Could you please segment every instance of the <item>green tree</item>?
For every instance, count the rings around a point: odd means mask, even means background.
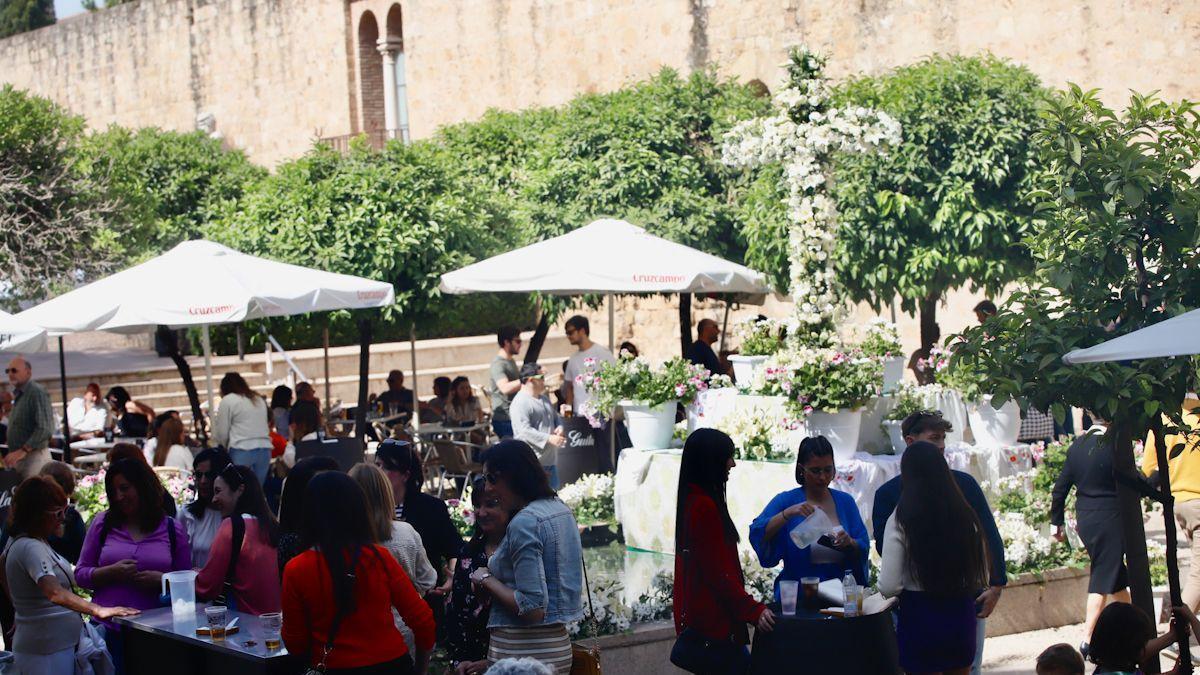
[[[0,39],[46,26],[56,22],[53,0],[0,0]]]
[[[33,96],[7,85],[0,89],[0,269],[5,270],[2,293],[10,303],[23,298],[39,299],[57,288],[73,286],[81,276],[85,278],[108,269],[116,251],[114,224],[125,220],[121,203],[110,195],[102,178],[81,168],[79,146],[84,126],[83,120],[44,98]]]
[[[204,223],[216,215],[222,205],[237,202],[249,186],[267,175],[265,170],[252,164],[240,150],[225,150],[220,140],[210,138],[201,132],[182,133],[146,127],[135,131],[113,126],[103,132],[89,136],[84,144],[84,152],[92,164],[106,172],[108,184],[130,207],[130,217],[134,231],[122,240],[127,242],[126,258],[135,261],[162,253],[180,242],[200,237]]]
[[[1066,405],[1092,410],[1112,422],[1109,433],[1114,442],[1116,472],[1134,475],[1132,442],[1160,424],[1160,413],[1181,425],[1180,409],[1196,372],[1190,360],[1160,358],[1067,366],[1060,358],[1073,349],[1088,347],[1200,306],[1200,184],[1191,172],[1200,161],[1200,116],[1192,102],[1171,103],[1134,94],[1120,115],[1102,105],[1096,93],[1072,86],[1047,104],[1042,125],[1032,140],[1039,151],[1035,198],[1044,221],[1036,223],[1028,240],[1036,265],[1029,287],[1015,293],[996,316],[966,332],[953,357],[952,366],[973,370],[998,402],[1014,398],[1063,418]],[[1141,514],[1136,494],[1122,487],[1122,509],[1135,604],[1149,605],[1149,581]],[[1166,506],[1168,561],[1174,560],[1174,523]]]
[[[422,327],[445,320],[445,305],[437,289],[441,275],[506,247],[507,218],[485,192],[471,189],[455,175],[454,166],[444,164],[428,144],[403,145],[396,143],[381,152],[357,145],[345,156],[319,146],[300,159],[279,166],[277,173],[259,182],[238,203],[226,202],[220,216],[203,229],[207,237],[244,251],[291,263],[392,282],[397,302],[382,314],[393,330],[378,335],[406,339],[412,321]],[[270,324],[291,344],[319,344],[319,326],[303,320]],[[347,311],[332,316],[331,332],[345,337],[354,333]],[[462,306],[478,309],[484,300],[478,298]]]
[[[1030,270],[1030,253],[1020,242],[1036,220],[1032,204],[1024,199],[1031,189],[1035,155],[1028,139],[1038,126],[1037,110],[1046,95],[1036,76],[1025,68],[994,57],[935,56],[881,75],[852,78],[841,85],[836,98],[841,105],[858,105],[881,110],[895,117],[903,127],[903,143],[887,153],[845,154],[835,163],[834,194],[842,217],[837,247],[839,277],[853,300],[870,302],[877,309],[899,296],[904,311],[920,311],[922,347],[928,348],[937,341],[936,307],[947,291],[966,284],[994,295]]]

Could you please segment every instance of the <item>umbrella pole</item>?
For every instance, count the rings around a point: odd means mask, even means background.
[[[325,391],[324,402],[324,416],[328,418],[331,402],[331,391],[329,357],[329,346],[330,342],[329,333],[329,323],[328,316],[323,332],[324,386]]]
[[[607,294],[608,314],[608,344],[610,353],[615,353],[615,315],[613,293]]]
[[[362,317],[359,321],[360,342],[358,402],[355,414],[355,436],[361,445],[365,442],[367,419],[368,384],[371,334],[371,324],[369,320]]]
[[[609,293],[607,298],[608,304],[608,337],[610,353],[615,354],[615,315],[613,294]],[[608,423],[609,429],[609,440],[610,466],[615,468],[616,462],[616,439],[617,419],[610,419]]]
[[[68,415],[68,394],[66,382],[65,367],[65,358],[63,337],[59,335],[58,340],[59,361],[60,369],[60,380],[62,400],[63,416],[62,420],[64,437],[63,454],[63,461],[69,464],[72,460],[71,443],[71,438]]]
[[[412,377],[413,407],[413,415],[412,419],[414,435],[420,424],[420,410],[417,363],[416,346],[415,321],[410,326],[410,357]]]
[[[206,384],[207,388],[208,414],[210,417],[215,415],[212,365],[211,361],[212,353],[210,333],[210,328],[208,324],[202,325],[202,344],[204,351]]]
[[[719,354],[725,351],[726,338],[730,309],[730,302],[728,296],[724,300],[724,311],[722,327],[720,338],[719,350]]]

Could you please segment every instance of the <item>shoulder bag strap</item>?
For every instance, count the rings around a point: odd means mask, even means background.
[[[343,619],[346,613],[340,606],[335,611],[335,613],[326,642],[324,646],[321,660],[316,668],[317,672],[325,674],[327,659],[334,647],[335,640]],[[348,575],[353,578],[360,558],[361,548],[353,554],[350,567],[351,571]]]
[[[234,514],[231,518],[232,538],[230,556],[224,580],[223,587],[226,603],[232,598],[234,577],[245,535],[245,523],[242,514]]]

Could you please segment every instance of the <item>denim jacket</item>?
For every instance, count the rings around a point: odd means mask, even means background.
[[[514,591],[521,615],[540,608],[546,610],[542,625],[566,623],[580,620],[583,616],[582,601],[582,548],[577,524],[569,508],[558,498],[533,501],[516,514],[509,523],[505,537],[489,560],[489,569],[496,578]],[[530,625],[499,603],[493,603],[488,628]]]

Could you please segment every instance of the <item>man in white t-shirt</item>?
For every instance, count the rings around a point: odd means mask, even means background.
[[[566,380],[571,386],[566,387],[566,398],[575,416],[583,416],[586,412],[584,407],[591,397],[577,377],[588,371],[588,359],[594,360],[593,368],[598,368],[601,363],[614,363],[615,359],[609,350],[591,340],[589,319],[581,315],[574,315],[565,322],[566,339],[579,350],[569,358],[565,371]]]

